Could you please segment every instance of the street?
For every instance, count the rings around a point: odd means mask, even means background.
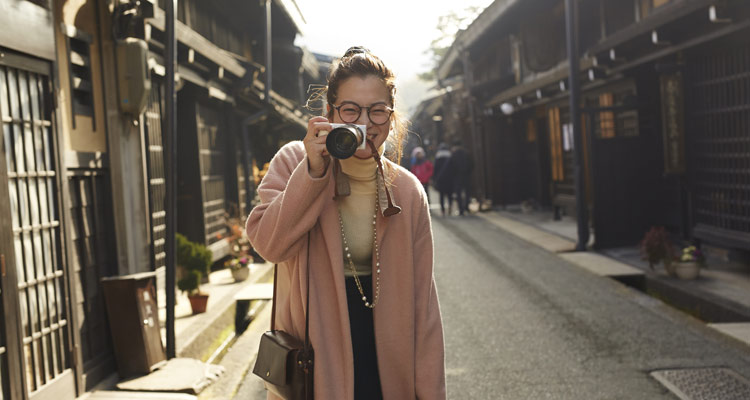
[[[448,397],[454,399],[670,399],[677,398],[649,375],[653,370],[701,367],[728,367],[744,376],[750,376],[750,365],[747,348],[705,327],[703,323],[685,315],[644,294],[613,281],[593,275],[497,227],[479,216],[433,218],[436,257],[435,268],[445,332]],[[256,377],[249,373],[235,399],[265,399]]]

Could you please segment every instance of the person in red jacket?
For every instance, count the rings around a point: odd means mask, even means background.
[[[427,159],[423,147],[416,147],[412,152],[414,161],[411,167],[411,171],[418,179],[424,187],[428,202],[429,204],[429,189],[428,191],[429,182],[433,174],[434,170],[432,162]]]

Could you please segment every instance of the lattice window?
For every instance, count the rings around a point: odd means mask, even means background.
[[[68,353],[69,325],[65,305],[64,269],[57,196],[54,138],[52,125],[44,98],[48,77],[36,73],[0,66],[0,114],[2,118],[2,138],[5,150],[6,165],[1,167],[7,169],[10,200],[10,219],[4,223],[11,226],[16,264],[17,280],[22,336],[22,353],[25,364],[24,374],[28,392],[35,392],[62,375],[69,367]]]
[[[76,115],[81,115],[91,117],[94,131],[96,128],[92,74],[91,67],[91,45],[93,38],[90,34],[67,25],[65,28],[67,43],[71,99],[72,127],[76,128]]]
[[[750,229],[750,44],[745,44],[703,55],[689,61],[686,80],[686,137],[688,145],[688,166],[691,178],[695,224],[708,226],[715,229],[739,233],[731,236],[746,235]]]
[[[226,161],[225,129],[218,113],[210,108],[198,105],[197,110],[198,149],[200,158],[200,165],[203,193],[203,206],[206,240],[206,244],[210,245],[220,240],[225,236],[227,231],[226,218],[226,196],[224,180],[225,179]]]
[[[89,372],[95,369],[106,368],[113,364],[113,353],[104,306],[104,300],[99,283],[101,278],[109,275],[108,270],[111,264],[107,248],[107,235],[104,199],[106,199],[104,170],[75,169],[68,172],[72,223],[73,262],[71,266],[73,271],[72,278],[79,295],[74,307],[81,319],[79,326],[84,371]]]
[[[164,266],[166,262],[166,214],[164,202],[166,190],[165,183],[163,138],[162,133],[163,85],[154,79],[146,111],[144,116],[146,140],[148,144],[148,171],[151,220],[152,246],[152,261],[154,270]]]

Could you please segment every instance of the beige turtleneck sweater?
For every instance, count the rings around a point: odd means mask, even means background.
[[[351,192],[349,196],[343,196],[339,198],[339,205],[344,227],[344,232],[352,258],[358,275],[372,275],[373,240],[374,232],[373,217],[375,213],[375,206],[377,194],[376,184],[377,165],[374,158],[362,159],[351,157],[340,161],[341,169],[349,178]],[[344,255],[344,276],[354,276],[347,261],[345,251]]]

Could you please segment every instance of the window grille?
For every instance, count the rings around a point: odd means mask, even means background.
[[[687,63],[686,88],[686,131],[688,166],[692,195],[693,217],[695,224],[722,232],[729,238],[744,237],[742,246],[750,248],[750,157],[750,71],[750,42],[694,57]]]
[[[93,38],[87,33],[70,26],[66,26],[66,33],[71,99],[72,127],[76,129],[76,115],[81,115],[91,117],[92,121],[92,129],[96,130],[96,126],[94,108],[94,100],[91,67],[91,45]]]
[[[153,79],[147,107],[144,116],[145,139],[148,144],[147,153],[148,183],[151,218],[152,262],[154,271],[166,265],[166,214],[164,202],[166,190],[164,164],[164,152],[162,140],[163,83]]]
[[[73,253],[72,275],[73,283],[79,294],[74,309],[80,317],[79,329],[84,372],[89,373],[96,369],[99,375],[114,371],[114,358],[104,306],[104,300],[99,283],[101,278],[110,275],[108,269],[112,266],[108,251],[104,203],[107,198],[105,188],[105,171],[100,169],[77,169],[68,171],[71,213]]]
[[[66,292],[59,207],[57,193],[54,136],[51,114],[45,96],[49,83],[45,75],[0,65],[0,111],[3,145],[6,163],[0,167],[7,169],[10,212],[3,225],[12,232],[15,265],[6,266],[16,269],[17,279],[16,293],[20,309],[18,320],[22,332],[20,347],[25,366],[23,373],[27,391],[33,394],[56,380],[69,370],[69,322],[65,304]],[[0,356],[5,357],[4,349]]]

